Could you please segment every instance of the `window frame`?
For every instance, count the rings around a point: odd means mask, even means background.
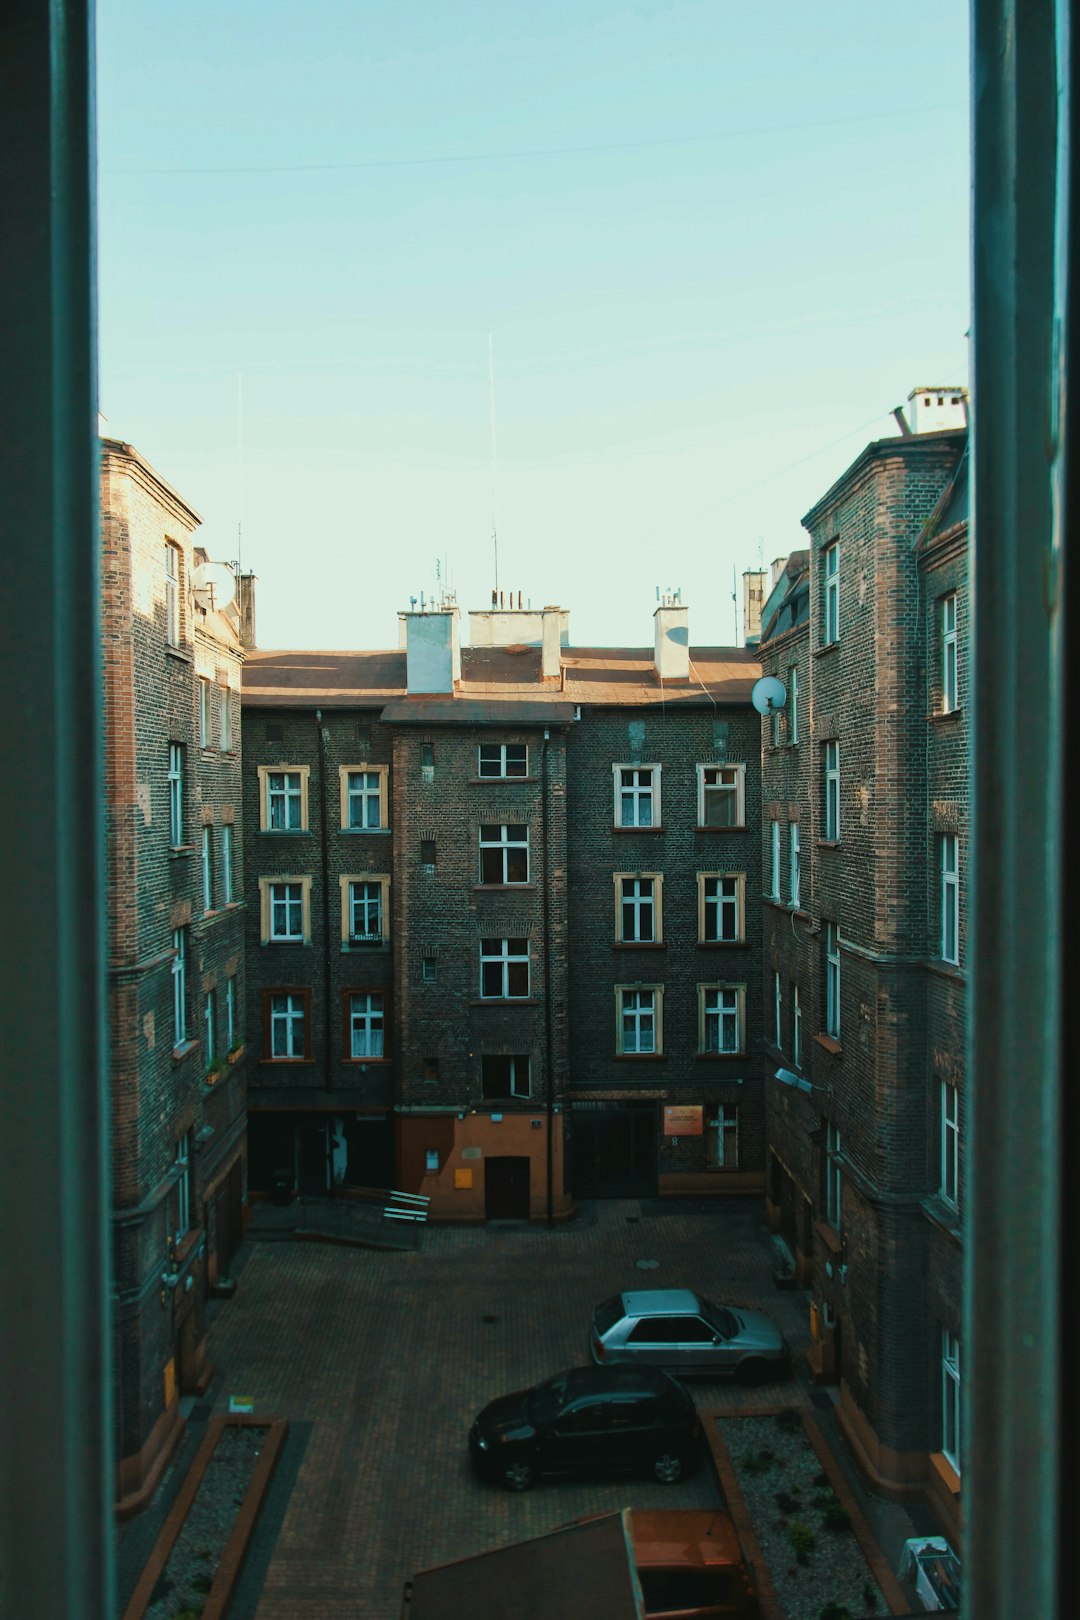
[[[389,826],[388,805],[388,788],[389,766],[368,762],[339,766],[339,807],[341,832],[352,835],[387,831]],[[369,803],[373,800],[377,807],[377,824],[353,824],[350,818],[353,799],[357,796],[350,787],[350,778],[355,776],[375,777],[376,787],[364,787],[359,794],[366,810]]]
[[[957,833],[941,833],[939,838],[940,902],[940,924],[938,944],[941,962],[958,967],[960,960],[959,867],[959,839]]]
[[[309,1063],[313,1061],[311,1004],[312,994],[310,987],[291,985],[267,986],[262,992],[263,1016],[263,1044],[262,1059],[263,1063],[284,1064]],[[299,999],[303,1049],[302,1053],[291,1052],[275,1056],[273,1049],[273,1036],[275,1012],[273,1005],[274,998],[288,998],[290,1002]],[[292,1045],[292,1019],[298,1016],[290,1006],[286,1014],[290,1021],[286,1026]]]
[[[391,1059],[391,1043],[392,1025],[390,995],[384,986],[349,986],[342,990],[342,1062],[364,1065],[389,1063]],[[371,1020],[377,1020],[377,1033],[381,1035],[382,1052],[377,1055],[356,1054],[353,1050],[356,1013],[353,1003],[362,998],[367,998],[368,1035],[376,1031],[376,1024]],[[377,1000],[381,1004],[376,1012],[373,1003]]]
[[[198,725],[199,747],[204,750],[209,749],[211,745],[210,740],[211,731],[210,716],[210,697],[211,681],[206,677],[198,677]]]
[[[824,947],[826,962],[826,975],[825,1034],[831,1039],[839,1041],[841,1024],[840,1009],[841,978],[838,922],[834,921],[824,921]]]
[[[182,743],[170,741],[168,745],[168,760],[167,773],[169,816],[169,847],[174,850],[184,848],[184,748]]]
[[[822,556],[823,599],[822,646],[838,645],[840,638],[839,593],[840,567],[839,539],[836,537],[823,547]]]
[[[960,1173],[959,1150],[960,1142],[959,1087],[943,1079],[940,1083],[940,1169],[939,1196],[953,1208],[959,1210]]]
[[[717,981],[709,983],[699,983],[697,987],[698,1027],[697,1051],[699,1056],[718,1058],[746,1055],[746,984],[729,981]],[[735,1044],[726,1046],[719,1044],[714,1047],[707,1045],[709,1020],[716,1017],[718,1040],[722,1040],[726,1019],[734,1018]],[[718,997],[718,1004],[714,1009],[706,1005],[710,996]],[[725,1004],[720,1005],[720,998],[724,998]]]
[[[481,938],[479,947],[480,953],[479,1000],[494,1003],[514,1001],[519,1002],[531,999],[532,991],[531,962],[532,963],[530,936],[491,936]],[[485,991],[485,966],[500,964],[501,993],[493,995]],[[523,961],[525,965],[526,977],[526,987],[523,994],[510,994],[512,968],[520,966]],[[490,946],[497,942],[502,948],[500,952],[485,951],[485,946]],[[524,945],[524,952],[510,950],[510,946],[517,941]]]
[[[226,977],[225,986],[226,1042],[226,1052],[231,1051],[237,1043],[236,1004],[236,974],[231,974]]]
[[[746,874],[741,872],[706,871],[697,873],[698,901],[698,943],[702,945],[729,945],[744,944],[746,939]],[[735,916],[735,934],[729,938],[720,932],[711,937],[707,931],[708,908],[715,907],[718,930],[722,924],[724,913],[733,903]],[[735,887],[734,895],[717,894],[711,897],[707,892],[707,885],[711,882],[718,884],[733,883]]]
[[[173,991],[173,1051],[181,1049],[187,1044],[188,1037],[187,1022],[187,950],[186,929],[181,927],[173,931],[172,942],[173,954],[170,966]]]
[[[799,674],[798,665],[791,665],[789,669],[789,681],[787,713],[788,717],[788,741],[790,745],[797,745],[799,741],[798,718]]]
[[[519,1101],[528,1100],[532,1098],[531,1053],[483,1053],[480,1060],[481,1068],[481,1095],[484,1101]],[[508,1089],[498,1090],[488,1086],[484,1072],[485,1065],[495,1061],[505,1061],[509,1066],[509,1076]],[[520,1063],[525,1065],[525,1075],[524,1088],[520,1086],[517,1070]]]
[[[174,541],[167,539],[164,541],[165,557],[165,620],[166,642],[169,647],[177,648],[181,645],[183,629],[181,606],[181,597],[183,574],[183,549]]]
[[[769,827],[770,831],[769,860],[769,888],[767,898],[780,902],[782,898],[781,869],[781,839],[780,830],[781,824],[779,818],[770,818]]]
[[[208,915],[214,911],[214,868],[213,825],[204,822],[201,828],[200,849],[200,882],[203,914]]]
[[[705,1127],[706,1169],[719,1171],[726,1170],[737,1170],[739,1166],[739,1103],[716,1102],[706,1105]],[[730,1132],[734,1140],[734,1156],[729,1159],[725,1150],[726,1135]]]
[[[222,902],[227,906],[234,902],[235,894],[233,863],[233,838],[234,828],[232,823],[224,822],[221,829],[221,856]]]
[[[774,994],[773,998],[774,1006],[774,1045],[777,1050],[783,1052],[783,1035],[782,1016],[783,1002],[781,976],[779,970],[774,970],[773,976],[774,982]]]
[[[823,839],[829,843],[839,843],[841,839],[840,772],[840,743],[838,738],[830,738],[822,741],[823,825]]]
[[[954,590],[945,594],[941,599],[941,714],[955,713],[959,706],[958,679],[958,593]]]
[[[842,1229],[842,1188],[841,1167],[843,1163],[841,1133],[833,1120],[826,1121],[823,1163],[825,1182],[825,1217],[827,1224],[839,1233]]]
[[[532,883],[530,834],[529,822],[488,822],[478,824],[478,885],[489,887],[522,887]],[[491,878],[484,873],[485,851],[500,851],[502,878]],[[514,879],[510,877],[510,851],[522,849],[525,853],[525,877]],[[512,828],[524,830],[524,839],[511,839],[507,836]],[[485,838],[485,833],[496,831],[501,835],[498,839]]]
[[[260,808],[259,829],[261,833],[280,837],[295,836],[309,831],[309,788],[310,766],[290,763],[275,765],[261,765],[257,767],[260,792]],[[275,827],[271,825],[272,805],[272,794],[270,779],[274,776],[299,776],[299,796],[300,826]],[[283,791],[288,796],[292,790],[286,789],[273,791]]]
[[[789,824],[789,903],[793,910],[801,910],[801,842],[800,823],[792,820]]]
[[[260,943],[265,946],[311,945],[311,888],[312,880],[310,874],[286,873],[260,876],[258,881],[260,898]],[[301,934],[276,935],[273,931],[273,889],[285,886],[300,888]],[[286,899],[285,904],[291,906],[296,902]]]
[[[663,874],[655,871],[625,871],[613,874],[614,896],[614,937],[617,944],[650,947],[663,944]],[[651,917],[652,937],[648,939],[627,937],[625,931],[626,907],[637,908],[639,922],[642,910],[647,905]],[[647,899],[641,895],[627,895],[624,885],[640,885],[647,882],[653,886]]]
[[[214,1062],[216,1055],[216,999],[215,990],[211,987],[204,992],[203,1022],[204,1030],[204,1062],[208,1069]]]
[[[737,831],[746,829],[745,794],[746,762],[727,762],[699,762],[696,767],[698,796],[697,801],[697,830],[720,831]],[[706,814],[711,794],[714,800],[721,792],[726,800],[734,793],[735,813],[737,819],[727,822],[715,822],[707,820]],[[723,783],[708,783],[705,776],[710,772],[720,773],[733,772],[735,777],[734,783],[730,785]]]
[[[230,688],[226,680],[218,684],[219,753],[231,753],[233,749],[232,726],[232,716],[230,694]]]
[[[612,764],[613,782],[613,824],[615,829],[621,831],[654,831],[662,828],[661,800],[662,766],[658,763],[617,762]],[[637,819],[625,823],[621,816],[624,791],[630,795],[636,818],[640,813],[642,803],[648,801],[650,818],[647,822]],[[635,777],[648,773],[649,779],[648,786],[636,781],[624,787],[621,778],[623,772],[634,773]]]
[[[659,983],[620,983],[614,986],[616,1042],[615,1053],[619,1058],[651,1059],[663,1056],[663,1008],[664,986]],[[625,997],[629,995],[640,996],[647,993],[652,999],[651,1009],[640,1007],[634,1009],[639,1015],[637,1026],[640,1033],[642,1014],[649,1010],[652,1018],[653,1046],[650,1050],[628,1049],[625,1044],[624,1016],[625,1010]]]
[[[361,872],[342,874],[339,879],[341,946],[343,951],[354,950],[360,951],[386,945],[390,938],[390,920],[389,901],[391,878],[390,873]],[[352,927],[354,900],[352,892],[353,886],[361,884],[379,887],[379,932],[375,938],[359,938]]]
[[[500,780],[521,780],[529,778],[529,744],[525,742],[485,742],[477,744],[477,780],[489,781]],[[524,757],[521,763],[522,769],[509,770],[508,749],[523,750]],[[485,770],[485,764],[492,764],[491,760],[484,761],[484,751],[499,749],[499,758],[495,762],[500,768],[496,770]]]
[[[959,1338],[943,1327],[941,1331],[941,1450],[944,1457],[957,1474],[961,1476],[962,1402],[960,1347]]]
[[[193,1228],[192,1215],[193,1204],[192,1185],[193,1131],[189,1128],[177,1140],[173,1166],[179,1171],[173,1187],[173,1207],[175,1214],[173,1229],[169,1235],[175,1251]]]
[[[793,1068],[797,1071],[802,1069],[802,1014],[798,981],[792,980],[791,985],[792,1017],[792,1058]]]

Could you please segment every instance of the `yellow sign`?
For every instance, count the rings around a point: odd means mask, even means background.
[[[454,1183],[455,1189],[462,1190],[472,1189],[473,1185],[473,1171],[471,1167],[465,1167],[461,1168],[456,1168],[454,1174]]]
[[[167,1409],[172,1403],[176,1395],[175,1372],[175,1361],[171,1358],[166,1364],[164,1370],[164,1404]]]
[[[703,1134],[703,1107],[699,1105],[674,1106],[664,1106],[664,1136],[699,1136]]]
[[[254,1411],[254,1398],[247,1395],[230,1395],[229,1412],[238,1414],[251,1415]]]

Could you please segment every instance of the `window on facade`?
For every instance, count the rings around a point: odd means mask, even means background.
[[[224,904],[231,904],[234,898],[233,849],[233,825],[225,823],[221,831],[221,864],[222,896]]]
[[[210,681],[201,677],[198,683],[198,720],[199,742],[200,746],[205,749],[209,744],[211,726],[210,713]]]
[[[222,685],[218,688],[219,702],[219,747],[221,752],[229,752],[232,748],[232,721],[229,689],[227,685]]]
[[[283,876],[279,878],[259,878],[262,943],[307,943],[310,938],[310,878],[303,876]]]
[[[840,961],[838,927],[837,922],[825,922],[826,985],[826,1034],[833,1039],[840,1039]]]
[[[738,1167],[738,1106],[734,1104],[713,1104],[708,1109],[706,1119],[706,1164],[709,1169],[734,1169]]]
[[[744,993],[742,986],[702,985],[699,989],[699,1017],[700,1027],[699,1050],[705,1053],[739,1053],[742,1049],[742,1008]]]
[[[621,827],[651,827],[660,825],[660,766],[614,766],[615,794],[615,825]]]
[[[795,909],[799,909],[801,902],[800,828],[798,822],[791,822],[789,826],[789,904]]]
[[[841,1139],[838,1127],[830,1121],[826,1127],[825,1175],[826,1191],[825,1205],[827,1222],[836,1230],[840,1230],[842,1217],[841,1200]]]
[[[168,757],[169,827],[170,847],[177,848],[183,845],[183,746],[177,743],[170,743]]]
[[[485,743],[478,746],[478,776],[485,779],[506,778],[522,778],[527,775],[528,759],[527,745],[523,743]]]
[[[777,749],[780,745],[781,739],[782,711],[777,708],[771,710],[769,719],[770,729],[770,746]]]
[[[437,981],[438,973],[438,965],[437,958],[429,956],[422,957],[421,971],[422,981],[428,983],[433,983]]]
[[[356,992],[348,995],[348,1054],[351,1059],[369,1060],[382,1059],[385,1055],[385,1007],[383,994],[371,992]]]
[[[236,1010],[236,985],[235,976],[230,976],[226,979],[225,992],[225,1013],[227,1050],[231,1050],[237,1041]]]
[[[182,928],[174,931],[172,938],[173,954],[171,965],[173,992],[173,1019],[174,1047],[178,1048],[185,1044],[187,1038],[186,1009],[186,931]]]
[[[616,913],[615,917],[616,941],[627,944],[658,944],[662,938],[662,877],[658,874],[620,874],[614,876]]]
[[[432,838],[421,838],[419,845],[420,865],[426,872],[434,872],[437,864],[437,841]]]
[[[481,969],[480,994],[484,999],[505,999],[529,997],[530,984],[528,938],[490,938],[481,940],[480,965]]]
[[[952,713],[958,707],[957,661],[957,598],[955,593],[951,593],[942,598],[941,609],[942,639],[942,712]]]
[[[782,1050],[783,1044],[782,1033],[782,993],[781,976],[779,972],[774,971],[773,977],[774,983],[773,987],[774,991],[773,1001],[774,1005],[774,1047]]]
[[[617,1052],[627,1055],[657,1055],[661,1050],[661,1031],[660,1014],[661,992],[658,987],[616,987],[617,1019]]]
[[[940,949],[942,961],[956,965],[959,961],[958,908],[959,886],[958,855],[958,840],[955,834],[943,834],[940,839],[941,885],[941,918]]]
[[[823,641],[826,645],[837,643],[839,639],[839,550],[838,543],[834,542],[824,548],[823,557],[824,590]]]
[[[824,834],[825,841],[837,842],[840,838],[840,766],[839,741],[834,739],[823,743]]]
[[[208,1067],[213,1063],[216,1053],[215,1028],[216,1015],[215,994],[213,990],[208,990],[204,998],[204,1048],[205,1062]]]
[[[958,1338],[943,1329],[941,1358],[942,1376],[942,1452],[957,1473],[961,1473],[961,1423],[960,1348]]]
[[[263,783],[263,830],[278,832],[302,831],[306,829],[306,770],[298,769],[293,770],[260,768],[260,777]]]
[[[745,875],[741,874],[724,874],[698,873],[699,901],[699,941],[703,943],[740,942],[744,936]]]
[[[370,768],[344,769],[342,775],[342,827],[350,831],[369,831],[383,829],[387,824],[385,809],[387,771],[383,768]]]
[[[429,782],[434,781],[435,762],[434,747],[431,742],[420,744],[421,775],[424,781]]]
[[[436,1083],[439,1078],[439,1058],[433,1054],[422,1058],[421,1067],[423,1081],[429,1084]]]
[[[798,717],[799,683],[799,674],[797,666],[791,666],[789,670],[788,699],[787,709],[788,721],[788,739],[790,744],[796,744],[799,740]]]
[[[191,1229],[192,1196],[191,1177],[192,1132],[188,1131],[178,1140],[174,1166],[178,1174],[175,1182],[172,1202],[173,1218],[173,1242],[178,1245]]]
[[[770,823],[769,876],[769,897],[779,899],[781,895],[781,836],[780,821],[771,818]]]
[[[180,549],[168,541],[164,547],[165,575],[166,636],[169,645],[176,646],[180,645],[181,629],[180,602]]]
[[[744,788],[745,784],[745,765],[737,764],[728,766],[698,766],[699,801],[698,806],[698,825],[704,827],[742,827],[745,823]]]
[[[210,912],[213,908],[213,828],[205,824],[202,828],[201,847],[201,880],[203,911]]]
[[[345,912],[343,934],[350,945],[380,945],[387,936],[386,898],[387,880],[380,877],[348,878],[342,881]]]
[[[305,990],[290,991],[272,991],[266,993],[266,1016],[267,1032],[266,1055],[269,1060],[302,1060],[308,1056],[308,995]]]
[[[958,1089],[953,1085],[941,1082],[941,1163],[940,1192],[942,1197],[956,1208],[959,1203],[959,1134]]]
[[[802,1019],[798,984],[793,981],[791,985],[792,1017],[792,1054],[793,1064],[796,1070],[801,1069],[802,1053]]]
[[[501,885],[526,884],[529,880],[529,837],[528,826],[524,824],[486,824],[479,827],[479,881],[483,884]]]
[[[530,1059],[528,1055],[512,1055],[495,1054],[481,1056],[482,1095],[486,1099],[529,1098],[531,1094]]]

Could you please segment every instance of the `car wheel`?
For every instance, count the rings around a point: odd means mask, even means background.
[[[514,1491],[525,1491],[532,1487],[536,1480],[536,1472],[533,1463],[524,1458],[519,1458],[506,1464],[502,1471],[502,1480],[507,1489]]]
[[[742,1383],[749,1385],[755,1385],[763,1382],[769,1377],[769,1367],[765,1361],[757,1357],[750,1357],[741,1362],[739,1368],[739,1378]]]
[[[666,1484],[675,1484],[683,1475],[685,1470],[684,1459],[678,1454],[667,1451],[658,1455],[654,1460],[652,1466],[652,1471],[657,1481]]]

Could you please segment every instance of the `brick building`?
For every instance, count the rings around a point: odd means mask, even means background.
[[[565,612],[502,607],[470,615],[470,647],[460,649],[456,605],[401,615],[401,646],[393,652],[328,653],[247,651],[244,681],[249,1023],[262,1037],[249,1082],[252,1187],[310,1190],[392,1183],[431,1196],[431,1214],[448,1219],[565,1216],[574,1193],[761,1189],[764,1163],[760,1043],[760,933],[756,831],[760,810],[758,724],[747,699],[759,667],[742,649],[689,650],[686,608],[667,601],[655,612],[654,649],[570,649]]]
[[[109,1013],[111,1054],[115,1361],[119,1512],[135,1511],[151,1492],[181,1431],[180,1397],[206,1384],[205,1302],[209,1286],[225,1275],[241,1234],[246,1116],[243,1070],[243,843],[241,827],[240,680],[242,657],[230,569],[211,563],[193,541],[199,516],[131,446],[107,437],[101,441],[102,606],[105,692]]]
[[[767,1211],[791,1250],[800,1283],[812,1292],[813,1368],[818,1379],[839,1382],[841,1423],[867,1475],[888,1493],[926,1497],[954,1536],[959,1531],[961,1237],[959,1216],[964,1108],[964,889],[968,828],[966,401],[943,390],[944,419],[931,415],[922,389],[912,396],[911,415],[919,431],[871,443],[804,518],[811,544],[775,567],[758,650],[763,669],[787,689],[786,708],[763,721],[764,976],[768,1158]]]

